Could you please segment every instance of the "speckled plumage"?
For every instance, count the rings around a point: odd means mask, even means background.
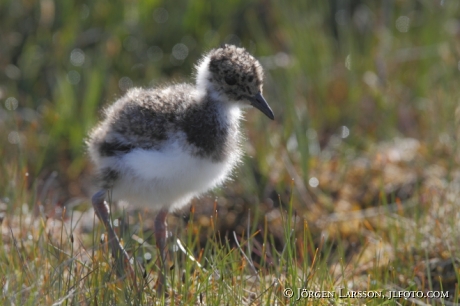
[[[263,76],[263,71],[258,61],[242,48],[227,45],[220,48],[214,49],[205,55],[197,67],[196,84],[179,84],[161,88],[147,89],[133,88],[105,110],[105,118],[90,134],[88,142],[88,152],[97,170],[101,189],[112,189],[114,199],[124,200],[135,206],[148,206],[159,209],[174,209],[185,205],[192,198],[224,182],[241,159],[242,152],[240,146],[242,137],[239,128],[242,108],[253,104],[273,120],[273,114],[261,95]]]

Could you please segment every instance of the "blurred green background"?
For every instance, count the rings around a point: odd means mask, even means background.
[[[74,282],[61,287],[64,271],[74,271],[74,261],[81,271],[75,275],[75,287],[88,279],[87,287],[75,301],[96,297],[109,278],[98,278],[100,260],[93,255],[101,250],[89,199],[95,190],[91,166],[84,148],[88,131],[101,119],[102,110],[132,87],[153,87],[172,82],[193,82],[194,66],[203,53],[226,42],[243,46],[259,59],[266,71],[264,95],[276,114],[273,122],[255,110],[248,110],[243,123],[248,141],[244,145],[247,154],[235,177],[221,188],[193,201],[195,214],[188,215],[190,208],[169,216],[172,234],[182,239],[203,264],[210,259],[238,283],[247,272],[246,261],[228,241],[248,240],[247,251],[264,280],[277,276],[271,287],[293,284],[298,288],[317,283],[325,290],[352,284],[364,289],[450,290],[450,300],[458,302],[460,155],[458,151],[460,112],[460,2],[455,0],[373,1],[343,0],[165,1],[107,0],[87,1],[65,0],[1,0],[0,5],[0,219],[0,272],[4,299],[10,292],[15,304],[27,305],[20,298],[30,296],[31,306],[38,296],[48,298],[46,305],[72,295]],[[137,235],[153,225],[149,214],[132,215],[131,227]],[[190,293],[177,276],[177,289]],[[69,229],[71,245],[63,238],[63,231]],[[268,290],[263,281],[258,293],[261,297]],[[221,242],[228,243],[229,249],[220,255]],[[52,275],[41,284],[36,275]],[[213,277],[204,275],[202,284],[215,281]],[[253,287],[243,285],[244,292],[251,292]],[[84,264],[72,259],[78,253]],[[206,248],[194,243],[197,236]],[[71,246],[70,257],[62,255]],[[190,221],[182,232],[183,220]],[[400,299],[401,306],[412,301]],[[222,232],[229,240],[220,240]],[[125,234],[127,245],[132,237]],[[60,209],[67,206],[67,215]],[[29,263],[38,269],[29,270]]]
[[[265,0],[249,1],[104,1],[3,0],[0,4],[0,156],[1,160],[0,195],[10,203],[20,199],[29,204],[54,189],[53,201],[62,205],[71,198],[90,196],[92,186],[91,171],[85,151],[84,138],[100,117],[102,108],[116,99],[132,86],[156,86],[165,82],[193,82],[194,65],[204,52],[225,42],[244,46],[260,60],[266,71],[264,94],[275,112],[276,121],[272,122],[250,109],[246,117],[248,156],[231,188],[254,203],[291,189],[292,171],[286,170],[286,156],[295,174],[308,186],[315,159],[340,140],[353,150],[366,150],[370,144],[397,136],[414,137],[427,143],[427,149],[441,138],[456,144],[455,114],[459,96],[460,40],[459,1],[438,1],[290,1]],[[46,186],[52,176],[55,187]],[[33,190],[29,196],[20,190]]]

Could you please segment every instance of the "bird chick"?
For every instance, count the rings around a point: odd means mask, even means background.
[[[148,207],[159,211],[155,221],[155,237],[164,271],[166,231],[166,217],[168,212],[183,207],[193,198],[225,182],[242,158],[240,122],[243,108],[253,106],[273,120],[274,114],[262,95],[263,77],[263,70],[258,61],[243,48],[230,45],[226,45],[209,51],[196,66],[196,84],[180,84],[150,89],[133,88],[105,110],[105,118],[90,134],[87,143],[89,155],[96,169],[99,183],[99,191],[93,196],[92,201],[96,213],[107,229],[110,246],[118,266],[118,274],[123,275],[126,270],[132,275],[133,271],[129,263],[129,256],[120,244],[109,219],[109,210],[104,201],[109,190],[113,200],[123,200],[135,207]],[[160,274],[159,287],[164,289],[165,281],[165,271]]]

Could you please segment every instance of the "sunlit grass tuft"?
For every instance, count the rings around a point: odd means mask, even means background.
[[[455,1],[394,2],[300,1],[289,4],[279,1],[164,3],[150,2],[96,1],[92,3],[6,0],[0,3],[2,48],[0,83],[0,305],[112,305],[129,304],[284,305],[297,303],[283,296],[284,289],[336,292],[332,298],[299,299],[298,304],[403,304],[459,303],[459,253],[459,113],[459,4]],[[117,228],[127,249],[146,265],[147,276],[136,289],[129,281],[116,279],[111,256],[103,237],[104,229],[95,218],[89,199],[94,187],[84,145],[86,135],[100,117],[103,107],[116,99],[130,86],[158,86],[164,82],[191,81],[192,67],[202,53],[224,42],[239,42],[259,58],[266,71],[264,94],[274,110],[276,121],[270,122],[248,110],[244,124],[248,141],[243,145],[248,154],[234,180],[215,193],[217,200],[204,197],[194,201],[192,212],[177,212],[170,216],[169,297],[156,297],[155,288],[158,268],[156,250],[150,234],[152,212],[128,213]],[[402,290],[441,290],[450,294],[448,298],[387,299],[339,297],[338,293],[353,290],[397,291]],[[188,47],[188,57],[178,61],[171,52],[178,43]],[[167,11],[166,22],[157,22],[159,13]],[[72,59],[72,54],[80,54],[80,60]]]

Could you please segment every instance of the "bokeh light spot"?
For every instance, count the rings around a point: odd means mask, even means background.
[[[168,20],[169,16],[169,14],[167,10],[164,8],[163,7],[156,9],[153,13],[153,17],[156,22],[159,23],[164,23]]]
[[[122,77],[119,81],[118,83],[119,87],[122,91],[126,91],[132,87],[133,87],[133,81],[128,77]]]
[[[68,72],[67,77],[68,82],[74,85],[78,84],[80,82],[81,78],[80,73],[74,70],[72,70]]]
[[[371,71],[366,71],[363,76],[363,81],[368,85],[371,87],[377,87],[379,82],[378,76],[373,72]]]
[[[308,182],[311,187],[315,188],[319,186],[319,180],[315,177],[313,177],[309,179],[309,182]]]
[[[19,144],[20,140],[20,136],[18,132],[16,131],[11,131],[8,135],[8,141],[12,144]]]
[[[343,138],[343,139],[348,137],[350,135],[350,131],[348,127],[344,126],[342,126],[341,129],[341,138]]]
[[[172,54],[174,57],[175,58],[179,60],[184,60],[188,55],[188,48],[185,44],[181,43],[179,43],[175,45],[172,50]]]
[[[10,97],[5,100],[5,105],[6,109],[10,110],[11,111],[15,110],[18,106],[18,100],[14,97]]]
[[[410,18],[406,16],[399,16],[401,17],[397,18],[396,23],[395,22],[397,30],[403,33],[408,32],[410,23]]]
[[[275,55],[274,60],[275,64],[279,67],[288,67],[291,61],[290,57],[287,53],[283,52],[280,52]]]
[[[290,138],[288,140],[286,146],[287,150],[291,152],[296,151],[298,147],[298,143],[297,138],[295,134],[292,134]]]
[[[345,60],[345,67],[349,70],[353,69],[352,68],[352,66],[351,55],[347,55],[347,56]]]
[[[5,68],[5,70],[4,70],[7,77],[13,80],[16,80],[20,78],[21,74],[21,73],[20,69],[16,66],[12,64],[8,64]]]
[[[85,53],[80,49],[77,48],[73,50],[72,51],[70,55],[70,61],[72,65],[77,66],[81,66],[84,64],[85,60]]]

